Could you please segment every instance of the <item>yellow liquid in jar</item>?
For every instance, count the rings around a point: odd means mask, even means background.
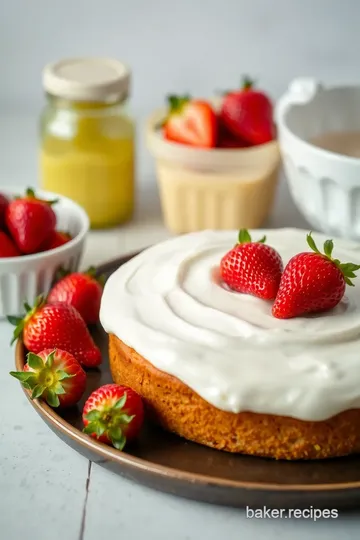
[[[103,228],[126,222],[132,217],[134,206],[134,126],[130,119],[113,114],[102,115],[100,110],[99,116],[85,115],[78,104],[74,110],[58,111],[52,121],[48,123],[46,131],[43,136],[40,154],[40,165],[43,188],[50,191],[69,197],[82,206],[88,214],[93,228]],[[76,117],[76,110],[82,113]]]

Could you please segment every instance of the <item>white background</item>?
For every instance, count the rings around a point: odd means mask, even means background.
[[[92,236],[86,262],[97,262],[133,248],[145,246],[168,235],[162,227],[151,158],[144,147],[141,128],[143,120],[152,109],[162,104],[167,92],[190,92],[196,95],[210,96],[214,91],[236,86],[244,73],[252,75],[276,100],[295,76],[313,76],[327,83],[360,82],[360,0],[140,0],[0,0],[0,186],[12,184],[37,185],[37,118],[44,99],[41,86],[41,70],[46,63],[66,56],[89,55],[113,56],[130,63],[134,74],[132,107],[139,124],[139,186],[141,206],[135,224],[106,238],[100,233]],[[0,524],[3,538],[47,540],[112,537],[187,540],[221,538],[236,540],[241,538],[342,539],[358,539],[359,521],[355,515],[333,521],[271,521],[245,520],[241,511],[207,506],[157,493],[121,480],[93,464],[84,537],[80,535],[88,463],[54,436],[29,407],[16,384],[7,374],[14,364],[8,345],[11,330],[1,322],[0,335],[2,366],[0,373],[2,403],[0,409]],[[271,223],[275,226],[304,224],[294,208],[283,183],[277,199]]]

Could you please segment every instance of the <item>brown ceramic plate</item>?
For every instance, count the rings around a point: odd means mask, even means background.
[[[343,458],[313,462],[295,462],[277,461],[231,454],[204,447],[184,440],[147,423],[137,444],[126,447],[126,451],[120,452],[111,447],[99,443],[82,433],[81,413],[83,402],[71,410],[55,411],[40,400],[29,401],[53,431],[69,445],[89,459],[119,474],[156,489],[189,498],[230,506],[259,508],[265,506],[276,508],[343,508],[360,507],[360,457]],[[94,331],[94,338],[103,351],[104,361],[100,369],[88,372],[86,397],[96,388],[111,381],[107,353],[107,336],[100,327]],[[24,366],[26,350],[20,340],[16,348],[16,369],[21,370]],[[125,257],[102,266],[98,271],[108,275],[131,257]]]

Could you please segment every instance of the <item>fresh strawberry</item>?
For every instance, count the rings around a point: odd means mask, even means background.
[[[64,302],[75,307],[87,324],[94,324],[98,322],[99,318],[100,305],[103,289],[103,279],[96,277],[95,268],[89,268],[88,272],[80,273],[72,273],[67,275],[57,282],[51,290],[47,299],[48,303],[60,302]]]
[[[266,300],[270,300],[275,298],[279,285],[283,268],[281,257],[276,250],[265,244],[266,236],[257,242],[253,242],[250,235],[246,229],[242,229],[239,234],[238,244],[223,257],[220,264],[220,271],[223,281],[232,289],[238,292],[252,295]]]
[[[82,317],[74,307],[64,303],[46,304],[44,297],[40,296],[32,309],[27,303],[25,306],[27,313],[23,319],[12,316],[8,317],[8,321],[16,326],[14,333],[12,342],[22,336],[24,343],[28,350],[36,354],[44,349],[53,348],[59,348],[73,354],[77,361],[85,367],[94,367],[99,365],[102,360],[100,351],[93,340]]]
[[[241,90],[228,93],[224,98],[220,114],[222,120],[229,130],[236,136],[254,145],[262,144],[274,140],[273,108],[271,100],[264,92],[253,89],[253,82],[246,78]]]
[[[90,435],[98,440],[107,444],[111,444],[117,449],[122,450],[127,442],[133,440],[139,433],[143,423],[144,415],[143,403],[141,398],[133,389],[115,384],[107,384],[94,391],[85,403],[83,411],[84,432]]]
[[[217,135],[217,122],[216,115],[210,104],[205,101],[199,100],[191,100],[188,96],[180,97],[172,95],[168,97],[169,107],[169,112],[164,125],[164,137],[168,140],[197,147],[208,148],[215,147]]]
[[[4,229],[5,225],[5,216],[7,207],[9,203],[9,201],[5,195],[1,194],[0,195],[0,228],[3,229]]]
[[[12,240],[5,232],[1,231],[0,232],[0,258],[4,258],[11,257],[21,256],[21,254]]]
[[[19,380],[24,388],[32,391],[32,399],[42,398],[52,407],[69,407],[75,405],[81,398],[84,393],[86,386],[86,376],[85,372],[73,355],[60,349],[45,349],[37,355],[29,351],[27,357],[27,361],[22,372],[11,372],[10,374]]]
[[[39,249],[42,251],[47,251],[53,249],[54,249],[63,245],[70,241],[72,238],[70,234],[66,232],[62,231],[58,231],[54,230],[51,234],[50,236],[45,242]]]
[[[251,146],[248,142],[241,138],[234,135],[226,126],[220,117],[218,117],[218,134],[217,147],[221,148],[234,149],[245,148]]]
[[[56,216],[51,206],[57,201],[47,201],[36,198],[34,191],[28,188],[24,197],[18,198],[10,202],[6,210],[6,224],[9,231],[17,246],[22,253],[27,254],[36,253],[44,242],[49,238],[55,228],[56,222]]]
[[[354,272],[360,269],[360,265],[349,263],[342,263],[337,259],[332,259],[333,243],[332,239],[324,242],[324,254],[319,251],[310,232],[307,236],[307,243],[313,252],[303,252],[296,255],[289,261],[284,270],[277,295],[272,310],[273,316],[280,319],[288,319],[309,313],[326,311],[335,307],[343,298],[347,284],[353,286],[351,279],[356,277]]]

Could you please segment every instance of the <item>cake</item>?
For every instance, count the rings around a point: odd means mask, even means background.
[[[144,251],[119,268],[107,281],[102,299],[100,318],[105,331],[109,334],[109,352],[111,372],[115,382],[131,387],[142,396],[150,418],[166,429],[192,441],[224,451],[280,459],[318,459],[348,455],[360,451],[360,286],[348,287],[341,303],[332,310],[321,314],[285,320],[276,319],[271,314],[272,303],[229,290],[220,280],[219,263],[222,257],[235,243],[236,231],[203,231],[173,238]],[[308,250],[305,231],[294,229],[255,231],[261,235],[266,233],[268,243],[280,253],[285,264],[296,253]],[[360,245],[338,240],[335,249],[337,258],[360,263]],[[325,237],[316,233],[316,241],[324,241]]]

